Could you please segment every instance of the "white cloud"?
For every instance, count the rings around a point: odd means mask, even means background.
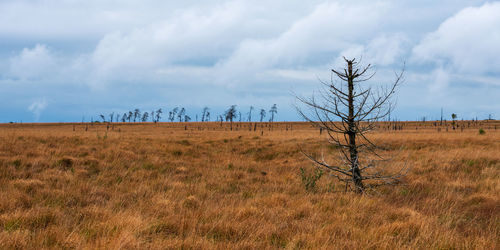
[[[195,6],[202,8],[217,1],[195,1],[189,0],[179,1],[145,0],[138,1],[134,0],[18,0],[1,0],[0,5],[0,35],[15,37],[40,38],[62,38],[75,40],[88,39],[98,39],[111,31],[128,30],[135,26],[143,26],[160,19],[172,16],[178,9]]]
[[[370,42],[367,46],[365,55],[367,55],[366,61],[371,62],[379,66],[385,66],[390,65],[396,63],[402,63],[403,56],[406,51],[405,45],[409,42],[405,35],[400,33],[390,35],[382,35],[377,37]]]
[[[498,93],[499,57],[499,3],[490,3],[477,7],[467,7],[480,4],[485,1],[458,0],[428,1],[358,0],[349,2],[316,0],[309,1],[291,0],[263,1],[233,0],[194,0],[178,1],[146,0],[62,0],[0,0],[0,37],[5,44],[0,50],[0,74],[0,84],[10,89],[3,91],[5,97],[23,95],[24,100],[19,108],[25,110],[25,101],[45,96],[51,100],[51,107],[65,107],[63,103],[88,107],[125,107],[142,104],[149,107],[157,103],[187,105],[263,103],[284,100],[280,107],[289,104],[291,88],[305,94],[319,86],[316,77],[329,80],[330,68],[344,66],[341,56],[363,58],[363,62],[376,65],[376,81],[385,82],[392,80],[393,70],[397,71],[407,56],[412,56],[407,65],[408,76],[420,75],[416,78],[408,77],[408,84],[419,90],[403,92],[399,102],[411,106],[413,101],[430,105],[440,101],[438,93],[448,93],[446,98],[477,83],[493,88],[492,93]],[[70,96],[69,92],[81,94],[82,98],[60,98]],[[421,94],[428,95],[429,99],[414,97]]]
[[[35,100],[28,108],[29,111],[33,113],[35,122],[36,121],[39,121],[40,116],[42,112],[47,106],[48,104],[45,98],[42,98]]]
[[[431,74],[432,78],[431,82],[429,86],[429,90],[433,96],[443,96],[445,93],[448,86],[450,80],[450,76],[449,73],[441,68],[438,68]]]
[[[347,5],[331,2],[317,5],[311,13],[295,21],[288,30],[271,39],[250,39],[243,41],[235,52],[223,63],[228,66],[245,69],[250,68],[281,67],[295,67],[301,65],[324,63],[330,60],[341,50],[350,46],[371,35],[376,32],[376,23],[388,8],[387,4],[373,3],[364,5],[352,4]]]
[[[500,62],[500,2],[487,3],[479,7],[469,7],[462,10],[442,23],[437,30],[427,35],[413,50],[414,61],[431,62],[435,63],[439,66],[447,67],[453,71],[477,74],[492,72],[500,73],[498,66]]]
[[[41,78],[46,77],[50,74],[53,73],[54,67],[56,64],[53,56],[49,50],[46,45],[41,44],[37,44],[33,49],[25,48],[16,56],[11,59],[10,68],[10,72],[13,77],[24,79]]]
[[[245,1],[229,1],[206,8],[189,8],[177,11],[173,16],[155,21],[147,25],[135,28],[127,32],[112,32],[107,34],[101,39],[90,57],[94,78],[111,82],[116,75],[121,75],[125,78],[130,79],[132,75],[150,78],[158,72],[171,72],[171,69],[182,68],[184,73],[187,69],[211,68],[220,73],[217,69],[217,64],[232,54],[234,50],[248,39],[272,37],[278,31],[282,30],[293,16],[285,16],[279,17],[270,12],[268,8]],[[273,6],[279,6],[278,2],[269,4]],[[189,78],[189,72],[185,76]]]

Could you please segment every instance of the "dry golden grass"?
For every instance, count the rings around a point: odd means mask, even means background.
[[[307,151],[331,150],[325,144],[325,138],[307,124],[295,123],[277,123],[271,132],[268,127],[257,126],[257,131],[249,131],[249,124],[235,125],[232,131],[218,123],[202,124],[115,124],[110,126],[81,124],[8,124],[0,126],[0,249],[27,248],[97,248],[110,249],[127,248],[262,249],[278,248],[297,249],[380,248],[499,249],[500,227],[500,124],[491,122],[455,130],[437,132],[432,124],[406,123],[403,130],[380,130],[370,136],[386,149],[386,153],[395,157],[389,168],[405,162],[412,167],[401,186],[380,188],[364,196],[343,192],[343,187],[326,176],[321,178],[316,192],[306,192],[299,173],[300,166],[313,171],[312,165],[299,153],[299,145]],[[479,126],[485,128],[486,135],[478,135]],[[382,129],[391,125],[381,124]]]

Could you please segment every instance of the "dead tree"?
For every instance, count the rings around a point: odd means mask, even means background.
[[[278,105],[274,104],[269,111],[270,114],[271,112],[270,122],[274,122],[274,118],[276,113],[277,113],[277,106]]]
[[[170,122],[173,122],[175,119],[176,115],[178,111],[178,107],[176,107],[171,111],[169,113],[169,118]]]
[[[344,58],[347,68],[340,70],[332,69],[331,82],[320,82],[324,85],[320,93],[320,100],[316,99],[314,95],[310,98],[297,97],[297,99],[307,107],[308,111],[305,111],[296,105],[297,112],[305,119],[328,134],[329,142],[340,151],[339,162],[333,164],[327,163],[323,156],[321,159],[304,152],[306,156],[318,166],[329,170],[339,180],[345,183],[346,189],[349,187],[356,192],[364,193],[367,187],[371,187],[383,184],[394,184],[398,182],[406,169],[390,174],[386,172],[377,162],[385,159],[376,152],[377,147],[365,134],[375,129],[375,122],[380,121],[391,113],[395,105],[390,100],[403,78],[404,66],[400,73],[395,73],[395,79],[393,83],[384,87],[376,88],[364,85],[374,76],[371,65],[361,66],[355,59],[349,60]],[[372,157],[359,157],[365,153],[370,154]]]
[[[160,121],[162,112],[162,109],[161,108],[156,111],[155,119],[154,123],[156,123]]]
[[[128,117],[127,118],[129,123],[130,123],[133,115],[133,112],[131,111],[128,112]]]
[[[179,111],[177,115],[179,122],[182,122],[183,117],[185,116],[186,112],[185,108],[181,108],[181,110]]]
[[[149,113],[148,112],[144,112],[141,120],[143,121],[141,122],[147,122],[149,115]]]
[[[252,112],[254,108],[253,106],[250,106],[250,109],[248,113],[248,122],[251,122]]]
[[[224,114],[225,116],[226,121],[230,121],[230,129],[232,132],[233,128],[233,123],[234,117],[235,119],[237,115],[236,114],[237,110],[236,109],[236,105],[231,105],[231,107],[227,110],[226,110]],[[222,117],[221,118],[222,120]]]
[[[260,122],[262,122],[264,117],[266,116],[266,111],[263,109],[261,109],[260,114]]]
[[[209,109],[208,107],[204,107],[203,111],[202,112],[202,120],[200,121],[205,122],[206,120],[208,112],[209,114]]]
[[[139,109],[135,109],[133,114],[133,118],[134,120],[132,121],[136,122],[136,119],[139,118],[140,120],[141,114]]]
[[[109,120],[112,124],[114,116],[114,112],[113,112],[109,115],[110,119],[111,120]]]

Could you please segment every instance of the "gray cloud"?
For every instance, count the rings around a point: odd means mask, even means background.
[[[441,106],[440,101],[473,114],[475,106],[486,106],[486,100],[476,100],[460,104],[460,93],[483,90],[473,87],[479,84],[491,86],[489,92],[500,94],[498,86],[499,74],[499,22],[500,2],[486,3],[482,1],[375,1],[356,1],[348,3],[340,1],[185,1],[179,2],[147,0],[143,1],[59,1],[51,0],[27,1],[1,1],[0,12],[8,14],[0,16],[0,38],[10,41],[0,50],[0,54],[10,55],[0,60],[0,84],[6,87],[0,97],[7,102],[22,92],[13,103],[20,108],[30,106],[33,99],[43,96],[51,99],[51,108],[44,117],[56,117],[55,108],[68,119],[80,118],[81,113],[122,111],[136,106],[148,109],[159,106],[183,105],[200,110],[204,105],[225,106],[236,103],[242,107],[258,103],[265,107],[277,102],[283,110],[279,115],[285,119],[297,119],[289,105],[291,101],[290,90],[306,95],[319,86],[316,77],[329,79],[329,68],[342,66],[342,56],[362,57],[364,62],[375,64],[377,72],[375,82],[389,82],[403,62],[407,60],[407,82],[400,94],[399,103],[402,107],[415,107],[414,113]],[[62,107],[73,106],[74,111],[61,112]],[[1,110],[15,116],[21,112]],[[498,112],[492,104],[489,112]]]
[[[19,54],[11,58],[10,65],[10,73],[12,77],[19,78],[23,80],[30,79],[37,79],[47,77],[54,72],[54,68],[56,65],[55,59],[49,50],[46,45],[40,44],[36,44],[34,48],[26,48],[22,50]]]
[[[462,10],[442,23],[437,30],[426,35],[418,45],[414,47],[413,52],[416,60],[426,62],[431,62],[448,67],[452,70],[467,73],[500,73],[498,66],[500,63],[500,30],[500,2],[487,3],[479,7],[469,7]]]
[[[28,107],[28,110],[32,112],[34,116],[34,120],[37,121],[38,121],[42,112],[47,106],[48,105],[46,100],[45,98],[41,98],[36,100]]]

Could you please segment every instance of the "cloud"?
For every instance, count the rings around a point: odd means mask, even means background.
[[[395,63],[402,63],[403,57],[407,49],[408,39],[405,34],[398,33],[388,35],[386,34],[377,37],[370,41],[366,48],[366,60],[369,62],[373,62],[379,66],[386,66],[391,65]]]
[[[104,85],[108,82],[137,81],[161,82],[161,77],[190,84],[193,75],[200,76],[195,82],[234,88],[270,78],[277,81],[276,76],[285,74],[273,74],[273,70],[292,70],[302,67],[328,64],[344,49],[359,43],[376,33],[376,22],[391,8],[389,4],[381,3],[359,4],[343,4],[332,2],[310,5],[294,1],[293,15],[281,17],[284,21],[270,11],[275,4],[269,4],[266,8],[243,1],[229,1],[204,10],[189,8],[179,12],[171,18],[156,21],[148,25],[136,28],[129,32],[112,32],[103,37],[89,57],[91,67],[92,86]],[[400,41],[393,35],[381,36],[368,45],[369,53],[378,53],[374,56],[382,59],[381,64],[391,63],[394,53],[399,53],[398,44],[387,40]],[[181,69],[177,73],[172,69]]]
[[[110,32],[100,39],[95,49],[89,57],[93,77],[93,81],[105,82],[135,79],[149,80],[155,82],[173,69],[182,69],[181,73],[186,71],[185,78],[191,78],[191,74],[187,70],[192,69],[194,74],[200,70],[212,68],[214,72],[204,77],[212,79],[218,73],[225,74],[229,72],[221,72],[217,65],[231,55],[238,46],[249,38],[263,38],[274,35],[274,31],[283,29],[288,20],[294,17],[278,17],[272,14],[267,8],[245,1],[228,1],[205,8],[196,7],[179,10],[173,15],[167,18],[156,20],[149,24],[137,27],[130,31],[124,32]],[[279,5],[277,1],[268,5]],[[179,77],[179,81],[188,82]],[[118,75],[122,76],[117,80]]]
[[[35,122],[36,121],[39,121],[40,116],[42,112],[47,106],[48,104],[45,98],[41,98],[34,101],[28,108],[29,111],[33,113]]]
[[[434,95],[436,95],[443,96],[448,86],[450,80],[450,76],[448,72],[442,68],[438,68],[431,74],[432,78],[432,80],[429,87],[429,91]]]
[[[475,74],[488,73],[500,73],[498,66],[500,63],[500,30],[500,2],[495,2],[491,3],[487,3],[479,7],[471,7],[465,8],[443,22],[437,30],[425,36],[418,45],[413,48],[413,59],[418,62],[428,62],[445,67],[452,71]]]
[[[10,72],[11,76],[18,78],[25,79],[30,79],[47,77],[49,74],[53,73],[56,63],[53,56],[45,44],[36,44],[34,48],[25,48],[16,56],[11,59],[10,68]]]
[[[301,65],[320,64],[330,61],[341,50],[375,33],[375,24],[387,9],[386,5],[377,3],[364,5],[351,4],[347,5],[331,2],[317,5],[311,13],[295,21],[288,29],[272,39],[250,39],[244,40],[231,56],[223,63],[231,67],[244,68],[283,67],[296,67]]]
[[[64,114],[74,114],[78,121],[83,113],[126,110],[135,107],[147,109],[169,106],[201,107],[208,104],[221,107],[236,103],[240,107],[257,103],[266,106],[277,102],[282,116],[296,117],[294,113],[280,110],[290,103],[290,91],[306,95],[318,87],[317,77],[329,80],[331,68],[344,66],[342,56],[363,58],[363,62],[373,64],[377,72],[375,81],[384,83],[392,80],[394,70],[398,70],[405,58],[411,57],[407,64],[408,77],[408,83],[402,87],[413,91],[402,91],[400,103],[407,106],[424,105],[431,106],[445,98],[452,99],[455,93],[473,92],[478,94],[481,89],[472,89],[474,85],[489,86],[489,93],[498,93],[499,72],[496,65],[500,65],[498,12],[500,3],[482,3],[485,1],[451,0],[418,2],[385,0],[377,1],[359,0],[350,2],[314,0],[310,1],[290,0],[264,1],[232,0],[196,0],[177,1],[145,0],[124,0],[117,4],[115,0],[64,1],[48,0],[0,1],[0,37],[4,45],[0,47],[0,83],[4,90],[0,94],[4,101],[16,106],[18,110],[26,111],[26,104],[42,96],[49,98],[52,114],[46,111],[43,118],[49,120],[59,116],[69,106],[73,107]],[[486,103],[486,98],[477,98],[476,103]],[[457,102],[464,109],[473,107]],[[427,100],[414,95],[428,95]]]
[[[68,1],[50,0],[5,0],[0,2],[0,35],[14,37],[51,39],[82,40],[97,40],[111,31],[128,30],[132,27],[146,25],[156,20],[174,15],[177,10],[195,5],[201,8],[218,1],[195,1],[191,0],[179,1],[147,0],[121,0],[118,5],[116,0],[87,0],[83,1],[75,0]]]

